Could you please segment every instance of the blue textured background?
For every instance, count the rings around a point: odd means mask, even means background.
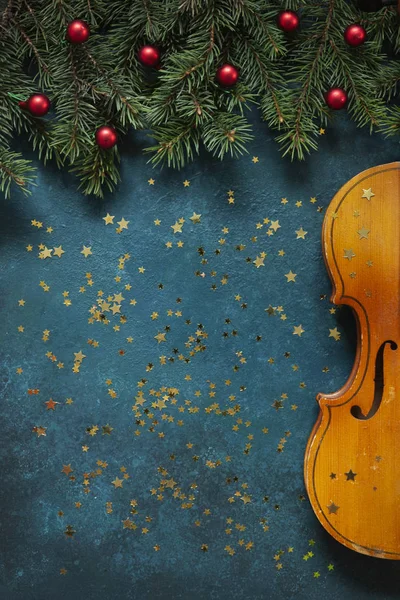
[[[400,158],[398,142],[356,130],[343,114],[321,139],[319,151],[302,164],[282,160],[266,126],[255,121],[256,137],[247,156],[221,163],[204,156],[180,172],[153,170],[140,151],[148,142],[144,134],[130,137],[122,149],[122,182],[117,192],[102,201],[81,197],[74,178],[51,167],[39,169],[38,185],[28,199],[14,192],[12,201],[1,200],[1,516],[1,599],[168,599],[383,598],[399,598],[400,563],[359,556],[333,540],[320,526],[305,496],[302,471],[305,444],[317,416],[316,392],[333,392],[343,385],[351,369],[355,350],[354,321],[344,308],[330,314],[330,285],[321,255],[320,234],[324,210],[339,187],[363,169]],[[123,292],[122,313],[128,318],[119,331],[113,331],[118,315],[108,325],[87,323],[99,289],[107,296]],[[138,428],[131,408],[143,377],[146,405],[159,421],[155,432],[148,431],[151,419]],[[188,356],[186,341],[200,323],[206,332],[205,348],[185,364],[173,350]],[[150,389],[179,388],[178,404],[152,410]],[[164,467],[177,485],[164,490],[162,501],[150,492],[164,478],[157,468]],[[108,213],[129,220],[128,229],[118,234],[101,219]],[[42,243],[50,248],[62,245],[65,255],[39,261],[37,245]],[[109,464],[90,484],[90,494],[83,493],[83,473],[96,471],[98,459]],[[271,237],[255,226],[265,218],[279,220],[280,228]],[[237,404],[241,411],[232,416],[204,410],[216,402],[222,411]],[[120,490],[111,485],[123,465],[129,475]],[[74,351],[86,354],[79,373],[72,373]],[[256,268],[253,262],[262,251],[267,253],[264,267]],[[135,531],[124,528],[122,521],[129,517],[139,525]],[[185,219],[181,233],[174,234],[171,227],[180,217]],[[45,354],[50,350],[65,367],[60,370]],[[158,344],[154,336],[168,325],[165,342]],[[127,252],[132,256],[120,272],[118,258]],[[91,246],[93,255],[86,259],[79,253],[83,245]],[[129,515],[130,499],[136,499],[138,515]],[[340,342],[328,336],[334,326],[341,332]],[[265,310],[270,305],[284,310],[270,317]],[[85,428],[98,424],[98,435],[90,437]],[[45,438],[32,431],[35,426],[47,427]],[[180,507],[192,492],[194,497],[190,509]],[[45,409],[50,397],[58,403],[55,411]],[[72,306],[64,306],[63,290],[68,290]],[[187,498],[183,501],[172,495],[177,486]],[[297,281],[288,283],[284,275],[292,269]],[[71,463],[73,480],[60,471]],[[227,190],[234,190],[235,205],[228,204]],[[71,539],[63,533],[69,524],[76,532]],[[305,331],[300,338],[292,333],[300,323]],[[190,222],[193,212],[201,213],[201,223]],[[302,227],[309,233],[297,240],[295,231]],[[32,218],[44,223],[43,230],[31,226]],[[90,272],[95,285],[87,287],[85,273]],[[107,395],[109,377],[117,398]],[[86,344],[89,338],[100,341],[98,349]],[[112,426],[111,435],[102,435],[102,425]],[[44,329],[52,331],[48,342],[41,340]],[[174,418],[174,422],[161,421],[163,411]],[[47,294],[38,284],[43,280],[51,287]],[[279,441],[285,437],[284,451],[277,452]],[[272,405],[286,393],[279,410]],[[112,502],[113,513],[107,514],[105,502]],[[189,413],[187,399],[199,412]],[[168,364],[160,365],[159,356],[166,355]],[[38,395],[28,395],[27,389],[40,389]],[[241,419],[237,432],[231,428]]]

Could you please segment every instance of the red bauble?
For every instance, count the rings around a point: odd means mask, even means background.
[[[279,13],[277,19],[278,25],[282,30],[288,33],[294,31],[298,28],[299,24],[299,17],[296,12],[290,10],[286,10]]]
[[[101,148],[105,150],[112,148],[117,142],[117,135],[116,131],[113,127],[109,126],[102,126],[97,129],[95,134],[96,144]]]
[[[239,72],[237,68],[230,64],[225,64],[218,68],[216,75],[217,82],[224,87],[230,87],[234,85],[237,81],[239,76]]]
[[[31,115],[37,117],[41,117],[47,114],[50,108],[50,101],[48,97],[43,94],[39,93],[37,94],[33,94],[25,101],[19,102],[19,106],[23,109],[28,111]]]
[[[354,47],[361,45],[365,42],[367,34],[365,28],[358,24],[351,24],[345,29],[344,34],[344,38],[346,43],[351,46]]]
[[[143,66],[156,68],[159,64],[161,55],[159,50],[157,47],[150,45],[145,45],[139,49],[137,56],[139,61]]]
[[[328,107],[334,110],[338,110],[343,108],[347,102],[348,98],[346,91],[341,88],[332,88],[325,93],[325,100]]]
[[[84,21],[79,19],[75,19],[68,24],[67,29],[66,36],[68,41],[73,44],[81,44],[87,41],[90,35],[90,29],[88,24]]]

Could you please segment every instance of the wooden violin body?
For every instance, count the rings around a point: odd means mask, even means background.
[[[317,395],[320,412],[307,445],[304,468],[306,488],[313,508],[320,522],[333,537],[349,548],[368,555],[390,559],[400,559],[400,161],[368,169],[347,182],[332,200],[324,220],[322,240],[325,263],[333,284],[332,303],[349,305],[354,311],[357,322],[357,351],[354,365],[346,384],[336,393]]]

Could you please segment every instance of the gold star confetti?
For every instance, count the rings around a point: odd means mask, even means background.
[[[329,337],[331,337],[338,341],[340,340],[340,335],[341,335],[337,328],[336,327],[332,329],[329,329]]]
[[[166,334],[161,332],[154,336],[158,343],[165,342],[166,340],[165,335],[166,337]]]
[[[113,224],[113,221],[115,217],[110,215],[108,212],[107,215],[102,219],[104,220],[106,225],[111,224]]]
[[[163,565],[172,546],[164,543],[169,528],[185,525],[193,530],[184,542],[189,555],[193,548],[201,561],[231,560],[234,569],[251,554],[256,562],[268,546],[277,576],[289,575],[300,561],[307,571],[314,586],[313,572],[327,576],[331,558],[305,537],[303,553],[297,536],[283,537],[275,548],[280,525],[284,533],[285,500],[257,482],[257,464],[261,439],[269,454],[269,468],[279,470],[285,457],[291,462],[291,429],[300,428],[305,404],[300,396],[312,388],[306,358],[315,332],[299,301],[315,275],[312,254],[318,245],[321,218],[316,196],[303,195],[301,188],[289,199],[271,190],[271,202],[253,206],[246,183],[232,171],[231,180],[237,191],[216,186],[214,204],[207,204],[201,191],[185,190],[186,204],[161,201],[168,193],[161,182],[142,172],[142,201],[152,208],[135,218],[120,198],[113,203],[115,215],[100,213],[89,227],[87,220],[54,218],[55,231],[36,217],[15,248],[29,267],[26,281],[14,271],[10,305],[6,305],[10,345],[9,376],[18,395],[12,409],[27,411],[29,443],[52,477],[47,481],[46,502],[54,486],[56,506],[42,526],[65,539],[60,546],[74,544],[72,556],[68,550],[53,567],[57,576],[63,564],[71,577],[78,576],[79,549],[97,518],[111,541],[120,538]],[[253,369],[270,369],[275,382],[273,395],[265,401],[261,420],[251,399],[254,394]],[[335,309],[327,302],[328,290],[323,284],[315,296],[330,328]],[[349,244],[368,246],[369,233],[360,218]],[[325,499],[325,511],[340,515],[340,496]],[[293,253],[294,238],[305,240],[310,230],[310,237]],[[223,525],[217,535],[227,538],[221,545],[215,537],[215,525]],[[250,156],[243,162],[263,163],[263,156]],[[294,493],[294,502],[306,500],[304,490]],[[332,346],[322,326],[321,345]],[[332,364],[316,367],[319,373],[329,374]],[[329,328],[329,337],[340,340],[340,331]],[[349,285],[352,272],[351,267],[343,272]],[[92,260],[87,263],[77,257],[78,252]],[[26,360],[14,348],[18,342]],[[261,166],[252,172],[263,177]],[[348,488],[357,486],[357,480],[346,484]]]
[[[284,276],[287,278],[287,282],[294,282],[296,281],[295,277],[296,279],[297,274],[293,273],[291,270]]]
[[[359,239],[368,239],[368,235],[370,231],[364,227],[363,227],[357,231],[358,235],[359,235]]]
[[[117,222],[120,230],[127,229],[128,229],[128,227],[129,221],[128,221],[123,218],[121,220]]]
[[[83,245],[83,250],[82,248],[81,254],[83,254],[86,259],[89,255],[92,255],[92,252],[91,247],[86,247],[87,246]]]
[[[376,195],[373,193],[371,188],[367,188],[369,189],[363,189],[363,193],[362,198],[366,198],[368,201],[372,200],[370,199]]]
[[[261,255],[258,257],[253,261],[257,269],[258,268],[262,266],[265,266],[264,263],[265,256],[261,256]]]
[[[295,231],[296,235],[297,233],[297,238],[295,239],[305,239],[305,235],[309,232],[305,231],[302,227],[300,229]]]
[[[344,258],[348,259],[350,262],[356,255],[352,249],[344,249]]]
[[[300,326],[294,326],[293,335],[298,335],[300,338],[303,332],[304,333],[305,330],[303,329],[302,325],[298,325]]]
[[[190,220],[194,223],[200,223],[201,214],[196,214],[194,211],[193,214],[190,218]]]
[[[175,234],[178,233],[182,233],[182,228],[183,224],[176,221],[176,223],[170,227],[173,229],[173,233]]]
[[[118,488],[122,488],[123,486],[123,479],[119,479],[117,476],[112,482],[112,485],[113,483],[115,489]]]
[[[61,244],[60,246],[56,247],[54,247],[53,252],[53,256],[57,256],[57,257],[61,258],[61,257],[65,252],[62,248]]]
[[[278,220],[274,221],[271,221],[270,226],[269,224],[270,229],[271,229],[275,232],[281,227]]]

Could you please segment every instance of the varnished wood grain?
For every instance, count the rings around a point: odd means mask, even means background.
[[[335,393],[321,393],[316,396],[321,410],[307,445],[304,468],[306,486],[311,503],[320,522],[334,538],[349,548],[368,555],[400,560],[400,162],[370,168],[345,184],[332,200],[324,219],[322,240],[325,263],[333,284],[332,303],[349,305],[354,311],[357,322],[357,351],[354,365],[346,384]],[[383,387],[374,379],[382,364]],[[371,418],[356,418],[351,411],[354,406],[359,406],[359,415]]]

